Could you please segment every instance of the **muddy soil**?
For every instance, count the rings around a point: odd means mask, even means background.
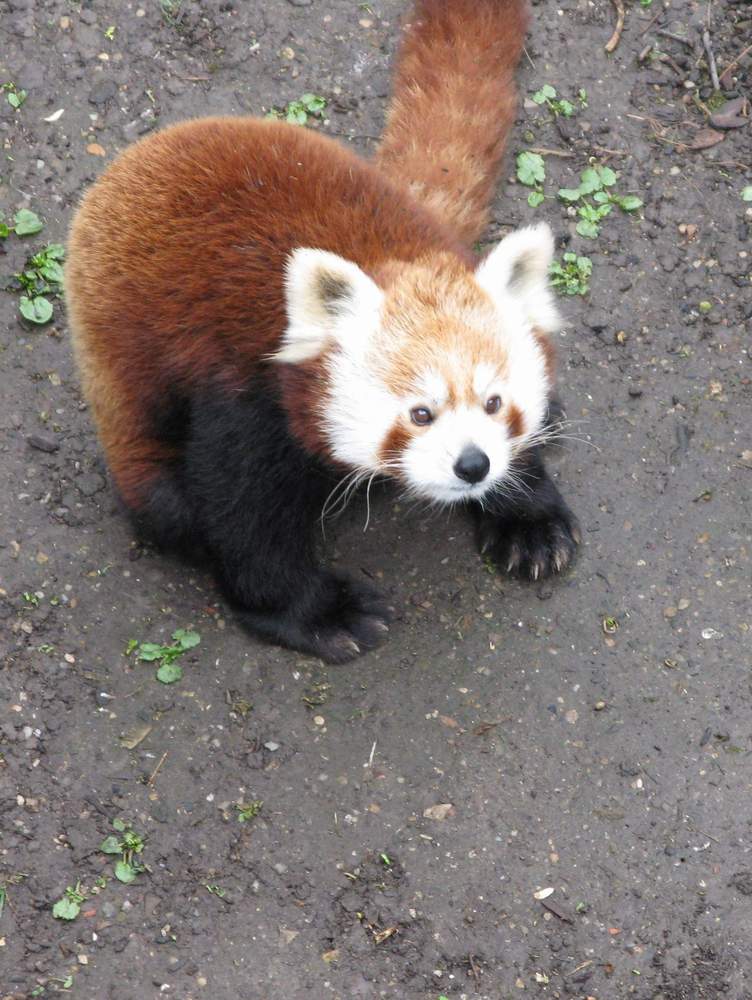
[[[561,246],[593,259],[590,293],[563,301],[569,324],[559,338],[560,390],[571,423],[549,459],[584,528],[584,549],[571,573],[536,586],[509,580],[481,561],[464,518],[403,507],[387,489],[372,496],[369,524],[362,501],[327,526],[326,547],[338,565],[379,582],[398,610],[388,645],[351,666],[339,669],[249,640],[234,624],[207,577],[138,546],[117,506],[79,389],[61,302],[46,327],[21,320],[17,290],[0,291],[0,615],[0,995],[139,1000],[158,997],[275,1000],[580,998],[658,1000],[752,997],[752,680],[750,258],[752,130],[707,128],[716,107],[701,35],[706,24],[726,98],[750,94],[750,53],[724,72],[752,41],[752,7],[744,0],[627,2],[626,30],[612,56],[603,51],[616,19],[609,0],[538,2],[520,78],[523,96],[488,241],[533,218],[549,220]],[[76,200],[120,148],[162,124],[205,113],[261,114],[312,91],[329,102],[320,128],[369,155],[381,128],[404,0],[88,1],[0,0],[0,79],[28,92],[17,110],[0,94],[0,203],[7,219],[26,206],[45,220],[43,233],[0,240],[3,288],[31,252],[63,239]],[[610,213],[596,239],[583,239],[556,190],[574,187],[591,157],[619,172],[617,191],[644,199],[642,211]],[[201,643],[181,655],[182,680],[166,686],[128,649],[130,641],[166,643],[178,627],[199,632]],[[130,825],[146,843],[134,861],[147,867],[127,885],[112,877],[119,856],[99,850],[117,820]],[[515,175],[515,153],[544,149],[546,202],[533,209]],[[576,105],[569,119],[530,99],[544,83]],[[84,898],[74,920],[55,919],[52,906],[77,882]]]

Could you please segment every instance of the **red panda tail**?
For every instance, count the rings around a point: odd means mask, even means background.
[[[392,100],[376,160],[383,172],[400,185],[407,183],[413,195],[456,231],[468,245],[477,239],[487,224],[488,211],[507,137],[515,115],[516,99],[514,72],[521,54],[527,22],[527,0],[416,0],[411,23],[407,26],[398,57]]]

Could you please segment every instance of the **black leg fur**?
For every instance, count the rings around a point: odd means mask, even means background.
[[[190,437],[186,445],[183,477],[188,504],[195,513],[196,530],[209,550],[220,585],[242,624],[262,637],[335,662],[343,662],[376,645],[388,631],[386,605],[370,588],[321,568],[316,557],[315,533],[322,506],[334,482],[321,463],[310,457],[288,433],[285,415],[270,390],[254,386],[253,391],[224,400],[216,394],[192,402]]]
[[[195,521],[190,503],[183,487],[179,473],[164,472],[152,487],[147,503],[136,512],[129,513],[138,537],[160,548],[183,553],[194,559],[198,557],[200,548],[195,529]]]
[[[540,450],[537,446],[524,453],[515,464],[515,470],[524,486],[518,488],[512,498],[494,497],[484,503],[484,510],[476,503],[474,509],[478,525],[479,544],[482,553],[487,554],[506,572],[536,580],[564,570],[570,563],[581,540],[579,525],[545,468]]]

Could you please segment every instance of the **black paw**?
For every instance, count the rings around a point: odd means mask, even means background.
[[[267,639],[336,664],[349,661],[380,644],[388,635],[391,613],[382,596],[373,589],[350,579],[333,575],[323,575],[312,585],[310,591],[286,612],[278,615],[263,614],[247,609],[238,612],[241,623]]]
[[[534,519],[484,514],[480,518],[479,539],[481,553],[492,559],[501,570],[510,574],[536,581],[556,573],[561,573],[569,566],[581,541],[581,536],[577,519],[563,504],[560,509],[548,515]]]

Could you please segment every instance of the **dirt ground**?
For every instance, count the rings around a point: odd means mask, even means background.
[[[48,326],[33,326],[19,317],[17,290],[0,291],[0,615],[0,997],[157,998],[267,1000],[507,1000],[519,996],[654,1000],[752,997],[752,636],[750,258],[752,133],[748,123],[702,151],[712,91],[700,37],[706,23],[720,74],[752,41],[749,0],[627,1],[626,29],[613,56],[603,52],[616,18],[610,0],[538,2],[520,79],[523,97],[488,240],[521,223],[545,217],[561,243],[594,261],[590,295],[563,302],[570,323],[560,338],[560,384],[572,429],[550,458],[584,529],[585,544],[573,571],[553,582],[530,586],[498,575],[479,558],[464,518],[401,508],[386,488],[373,500],[367,531],[363,503],[327,526],[327,548],[338,564],[379,581],[399,612],[388,645],[348,668],[335,668],[248,640],[226,614],[208,578],[136,545],[114,499],[73,367],[62,303]],[[321,128],[369,154],[381,129],[403,0],[142,1],[0,0],[0,78],[29,94],[17,110],[0,94],[0,203],[7,219],[24,206],[43,217],[43,233],[0,240],[3,289],[29,253],[63,239],[76,199],[120,148],[153,127],[203,113],[262,113],[311,91],[329,101]],[[620,172],[617,190],[641,196],[643,211],[610,214],[596,240],[582,238],[555,190],[575,185],[590,156]],[[166,686],[127,649],[130,641],[165,643],[177,627],[196,630],[201,643],[182,655],[183,680]],[[144,837],[143,870],[129,885],[112,878],[116,857],[99,850],[117,819]],[[517,151],[545,148],[547,201],[534,210],[514,176]],[[578,107],[575,116],[559,119],[529,98],[546,82]],[[720,81],[728,98],[750,93],[749,53]],[[75,920],[55,919],[52,907],[77,882],[84,897]]]

